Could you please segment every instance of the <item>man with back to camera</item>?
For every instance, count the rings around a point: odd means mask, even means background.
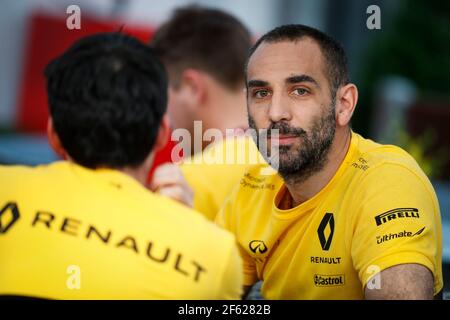
[[[209,222],[197,213],[174,201],[148,191],[144,186],[155,152],[167,140],[168,124],[166,113],[167,93],[167,78],[164,68],[150,48],[132,37],[118,33],[104,33],[83,38],[50,63],[45,70],[50,110],[48,129],[50,143],[57,153],[67,160],[34,168],[21,166],[0,166],[0,295],[6,296],[65,299],[239,299],[241,291],[241,261],[232,235]]]
[[[258,141],[258,147],[265,143],[278,145],[278,153],[267,159],[275,163],[278,174],[270,176],[259,174],[264,165],[252,167],[246,176],[246,183],[234,191],[215,221],[236,235],[244,262],[244,282],[246,290],[259,279],[264,279],[262,294],[267,299],[429,299],[439,297],[443,285],[441,261],[442,257],[442,239],[439,206],[434,190],[428,179],[412,157],[397,146],[380,145],[353,132],[349,124],[357,102],[357,87],[349,81],[345,51],[335,40],[318,30],[302,25],[285,25],[272,30],[260,38],[250,52],[246,72],[247,102],[250,127],[258,129],[269,129],[268,139]],[[278,129],[279,139],[271,139],[272,129]]]
[[[169,77],[169,94],[168,113],[174,130],[181,129],[188,132],[191,138],[184,155],[186,159],[181,167],[184,175],[194,191],[194,208],[213,220],[232,188],[239,183],[250,161],[263,161],[252,139],[246,136],[236,137],[226,137],[226,129],[243,131],[248,127],[245,103],[244,80],[244,68],[248,52],[252,44],[251,34],[245,26],[233,16],[223,11],[199,6],[186,6],[176,10],[170,18],[157,29],[150,43],[167,68]],[[194,139],[202,140],[203,134],[209,129],[214,129],[222,140],[218,141],[203,141],[198,150],[194,150]],[[178,174],[161,171],[156,181],[163,181],[169,184]],[[194,121],[201,121],[202,130],[195,132]],[[226,161],[232,152],[231,161]],[[214,162],[217,158],[221,163]],[[179,190],[178,194],[184,193]]]

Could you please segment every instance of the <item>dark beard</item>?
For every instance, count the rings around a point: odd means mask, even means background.
[[[334,139],[336,124],[334,106],[330,106],[324,115],[314,121],[309,133],[301,128],[290,127],[286,122],[273,123],[269,126],[268,137],[271,129],[278,129],[281,136],[287,134],[300,137],[300,146],[297,150],[294,146],[279,146],[278,155],[279,162],[274,165],[274,161],[269,152],[261,152],[266,161],[272,165],[278,172],[285,182],[294,184],[305,180],[317,172],[323,169],[327,161],[328,153]],[[249,126],[257,131],[258,129],[252,117],[249,114]],[[260,141],[256,139],[256,144],[260,150]]]

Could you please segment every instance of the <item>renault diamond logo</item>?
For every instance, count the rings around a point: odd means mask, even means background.
[[[257,251],[262,254],[265,253],[268,249],[264,242],[260,240],[254,240],[249,243],[249,247],[252,252],[257,253]]]
[[[320,243],[323,250],[328,251],[330,247],[332,240],[334,232],[334,220],[333,213],[326,213],[323,218],[319,226],[318,230],[317,230]]]
[[[6,233],[9,229],[19,218],[20,214],[16,203],[12,202],[8,202],[0,211],[0,234],[2,234]]]

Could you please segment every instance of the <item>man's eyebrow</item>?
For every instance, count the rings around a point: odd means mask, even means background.
[[[294,84],[304,82],[309,82],[313,84],[317,87],[320,88],[320,86],[316,80],[310,76],[303,74],[299,75],[296,75],[286,78],[285,82],[289,84]]]
[[[269,83],[267,81],[259,80],[250,80],[247,82],[247,86],[248,88],[255,87],[265,87],[269,86]]]

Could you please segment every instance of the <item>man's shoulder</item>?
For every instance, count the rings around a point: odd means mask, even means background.
[[[356,134],[357,141],[357,151],[355,154],[354,159],[356,163],[364,168],[368,173],[385,170],[389,168],[397,168],[404,172],[406,170],[419,176],[423,176],[423,172],[422,170],[414,158],[406,151],[399,146],[387,144],[381,144],[368,139],[366,139]]]
[[[358,179],[358,185],[365,185],[368,187],[373,187],[378,188],[383,185],[409,186],[414,185],[433,194],[434,190],[429,179],[418,163],[408,152],[397,146],[380,144],[358,136],[358,142],[357,151],[354,156],[351,165],[356,168],[362,170],[356,170],[360,173],[353,176]]]
[[[11,186],[15,184],[19,184],[23,187],[25,187],[27,183],[40,182],[41,184],[47,182],[51,178],[52,174],[49,173],[53,172],[53,177],[58,177],[62,172],[61,170],[63,166],[62,162],[55,162],[55,163],[39,165],[37,166],[15,165],[0,165],[0,179],[5,183],[3,184]],[[41,177],[44,175],[46,177]]]
[[[215,142],[202,152],[187,160],[181,165],[181,169],[189,185],[194,189],[195,197],[194,202],[197,208],[209,216],[213,216],[236,186],[245,178],[243,176],[251,166],[260,165],[265,163],[256,146],[251,137],[243,136],[239,137],[231,137]]]
[[[18,165],[0,165],[0,175],[4,177],[9,176],[13,176],[19,174],[29,174],[37,170],[36,169],[36,168],[28,166]]]
[[[164,196],[154,194],[153,203],[148,204],[155,209],[156,206],[160,208],[160,215],[167,219],[172,230],[180,235],[183,234],[190,238],[197,238],[205,240],[214,238],[217,241],[222,241],[225,243],[234,243],[234,236],[229,232],[221,228],[214,223],[207,219],[204,215],[197,211],[175,201]]]
[[[252,212],[256,206],[262,205],[271,202],[278,191],[284,182],[280,175],[268,164],[259,164],[255,165],[249,166],[242,176],[237,186],[233,190],[228,198],[227,203],[232,203],[233,206],[252,208]]]

